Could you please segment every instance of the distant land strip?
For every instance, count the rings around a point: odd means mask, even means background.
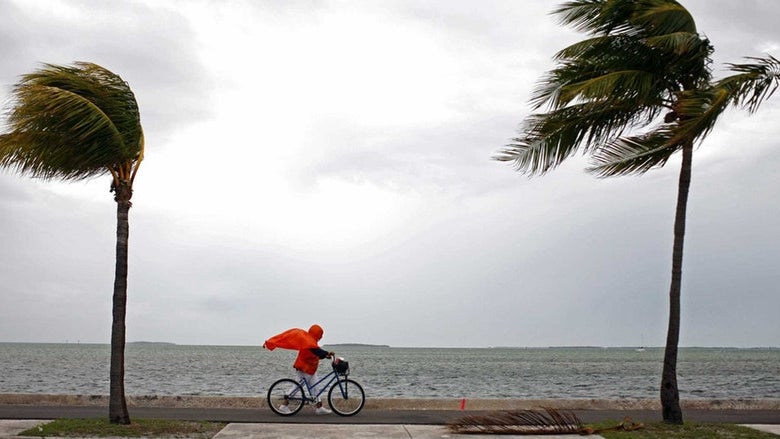
[[[338,343],[334,344],[324,344],[324,346],[331,347],[358,347],[379,348],[387,348],[391,347],[388,345],[368,344],[358,343]]]

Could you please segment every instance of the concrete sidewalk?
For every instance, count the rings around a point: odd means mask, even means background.
[[[360,425],[328,424],[254,424],[230,423],[213,439],[232,439],[236,438],[259,439],[276,439],[280,438],[301,439],[309,439],[313,438],[324,439],[370,438],[393,439],[437,439],[441,438],[496,439],[497,435],[485,435],[473,434],[463,435],[450,433],[445,426],[437,425],[384,425],[368,424]],[[501,438],[543,438],[552,439],[584,437],[594,439],[602,438],[601,436],[557,435],[532,436],[526,435],[500,435]]]
[[[230,423],[217,434],[213,439],[231,439],[235,438],[250,439],[309,439],[313,438],[326,439],[374,438],[389,439],[433,439],[462,437],[468,439],[496,439],[496,435],[482,435],[470,434],[466,435],[452,434],[443,425],[410,425],[348,424],[292,424],[270,423]],[[0,438],[29,438],[16,435],[20,432],[50,421],[44,420],[0,420]],[[516,435],[500,435],[502,439],[524,438],[529,439],[555,439],[580,437],[598,439],[603,437],[596,435],[587,436],[571,435],[546,435],[542,436]]]
[[[216,439],[229,439],[236,438],[259,439],[275,439],[279,438],[300,439],[318,438],[323,439],[377,438],[388,439],[438,439],[442,438],[495,439],[497,435],[477,435],[473,434],[463,435],[450,433],[443,425],[390,425],[368,424],[357,425],[331,424],[292,424],[270,423],[230,423],[213,438]],[[0,438],[22,438],[17,433],[50,421],[44,420],[0,420]],[[594,439],[603,438],[598,435],[585,436],[573,435],[501,435],[501,439],[556,439],[584,437]],[[780,436],[780,425],[745,425],[752,428]]]

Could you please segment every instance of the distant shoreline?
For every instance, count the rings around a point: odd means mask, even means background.
[[[327,347],[356,347],[379,348],[389,348],[392,346],[388,345],[367,344],[359,343],[342,343],[330,344],[324,343],[323,345]]]
[[[156,345],[169,346],[176,346],[176,343],[164,342],[140,341],[134,341],[132,342],[128,342],[125,344],[130,345],[153,345],[158,346]]]

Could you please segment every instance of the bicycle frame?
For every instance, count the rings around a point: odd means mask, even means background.
[[[332,387],[334,381],[338,383],[342,396],[347,397],[344,385],[344,380],[346,379],[346,375],[342,375],[333,370],[332,371],[320,379],[312,385],[309,385],[306,379],[302,378],[298,380],[302,387],[308,391],[309,396],[303,394],[302,397],[306,402],[314,402],[324,393]],[[297,389],[291,393],[288,397],[293,397],[297,391]],[[313,389],[320,388],[316,395],[314,394]]]

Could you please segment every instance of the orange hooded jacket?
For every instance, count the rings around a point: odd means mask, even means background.
[[[293,367],[307,374],[314,374],[319,364],[320,356],[314,351],[322,351],[317,342],[322,338],[323,332],[321,327],[315,324],[310,327],[308,331],[298,328],[290,329],[272,337],[265,341],[263,347],[269,350],[273,350],[278,347],[284,349],[299,350],[298,355],[294,363]]]

